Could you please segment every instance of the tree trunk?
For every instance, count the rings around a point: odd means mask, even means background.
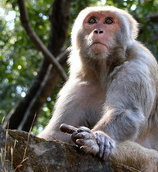
[[[15,108],[11,110],[5,121],[3,125],[4,128],[15,129],[19,128],[20,129],[27,131],[31,130],[30,129],[34,124],[35,120],[39,113],[42,106],[46,101],[47,97],[49,97],[55,88],[57,81],[59,81],[59,73],[55,67],[51,64],[49,59],[45,57],[44,58],[44,59],[39,71],[32,84],[26,95]],[[71,0],[54,0],[54,2],[51,9],[50,14],[51,29],[50,36],[48,43],[48,48],[51,53],[56,57],[61,53],[61,50],[65,41],[67,37],[67,32],[69,21],[69,16],[70,4]],[[63,63],[61,64],[64,65],[66,60],[61,60],[62,58],[58,61]],[[66,59],[65,56],[64,59]],[[59,12],[60,9],[60,14]],[[21,13],[23,12],[22,10]]]

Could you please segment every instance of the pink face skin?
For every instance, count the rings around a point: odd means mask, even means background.
[[[89,13],[83,22],[83,28],[86,32],[86,34],[88,38],[85,38],[88,40],[88,44],[93,52],[104,52],[108,51],[112,44],[113,44],[116,33],[116,32],[120,27],[119,21],[117,17],[113,14],[109,12],[99,11],[101,12],[93,12]]]

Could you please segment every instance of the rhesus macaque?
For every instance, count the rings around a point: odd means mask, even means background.
[[[132,166],[141,168],[145,171],[158,171],[158,137],[158,73],[158,66],[155,59],[148,49],[139,43],[136,39],[138,32],[138,25],[131,15],[120,9],[109,6],[104,7],[89,7],[80,12],[73,26],[71,39],[72,49],[69,60],[70,68],[70,77],[60,92],[56,104],[53,116],[49,123],[39,136],[48,140],[57,139],[70,143],[72,141],[84,151],[96,155],[105,160],[111,155],[123,162],[129,157],[134,160],[130,160],[131,164],[138,164]],[[64,132],[70,133],[65,134]]]

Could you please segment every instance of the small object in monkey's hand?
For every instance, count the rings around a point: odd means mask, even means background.
[[[78,128],[74,127],[70,125],[66,124],[64,124],[64,123],[60,125],[60,129],[61,131],[66,133],[71,134],[74,132],[77,132]]]

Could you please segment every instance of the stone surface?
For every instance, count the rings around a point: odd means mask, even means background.
[[[138,172],[138,171],[124,165],[114,162],[105,162],[91,155],[86,154],[78,149],[76,146],[69,145],[65,143],[58,141],[47,141],[43,139],[38,138],[27,133],[18,131],[8,130],[7,133],[7,139],[5,140],[5,144],[6,145],[2,144],[4,153],[6,152],[5,160],[3,162],[7,163],[12,164],[14,171],[21,172],[104,172],[102,171],[109,172]],[[7,164],[3,164],[0,171],[8,172],[12,172],[12,167]],[[2,129],[0,135],[0,143],[4,139],[5,135]]]

